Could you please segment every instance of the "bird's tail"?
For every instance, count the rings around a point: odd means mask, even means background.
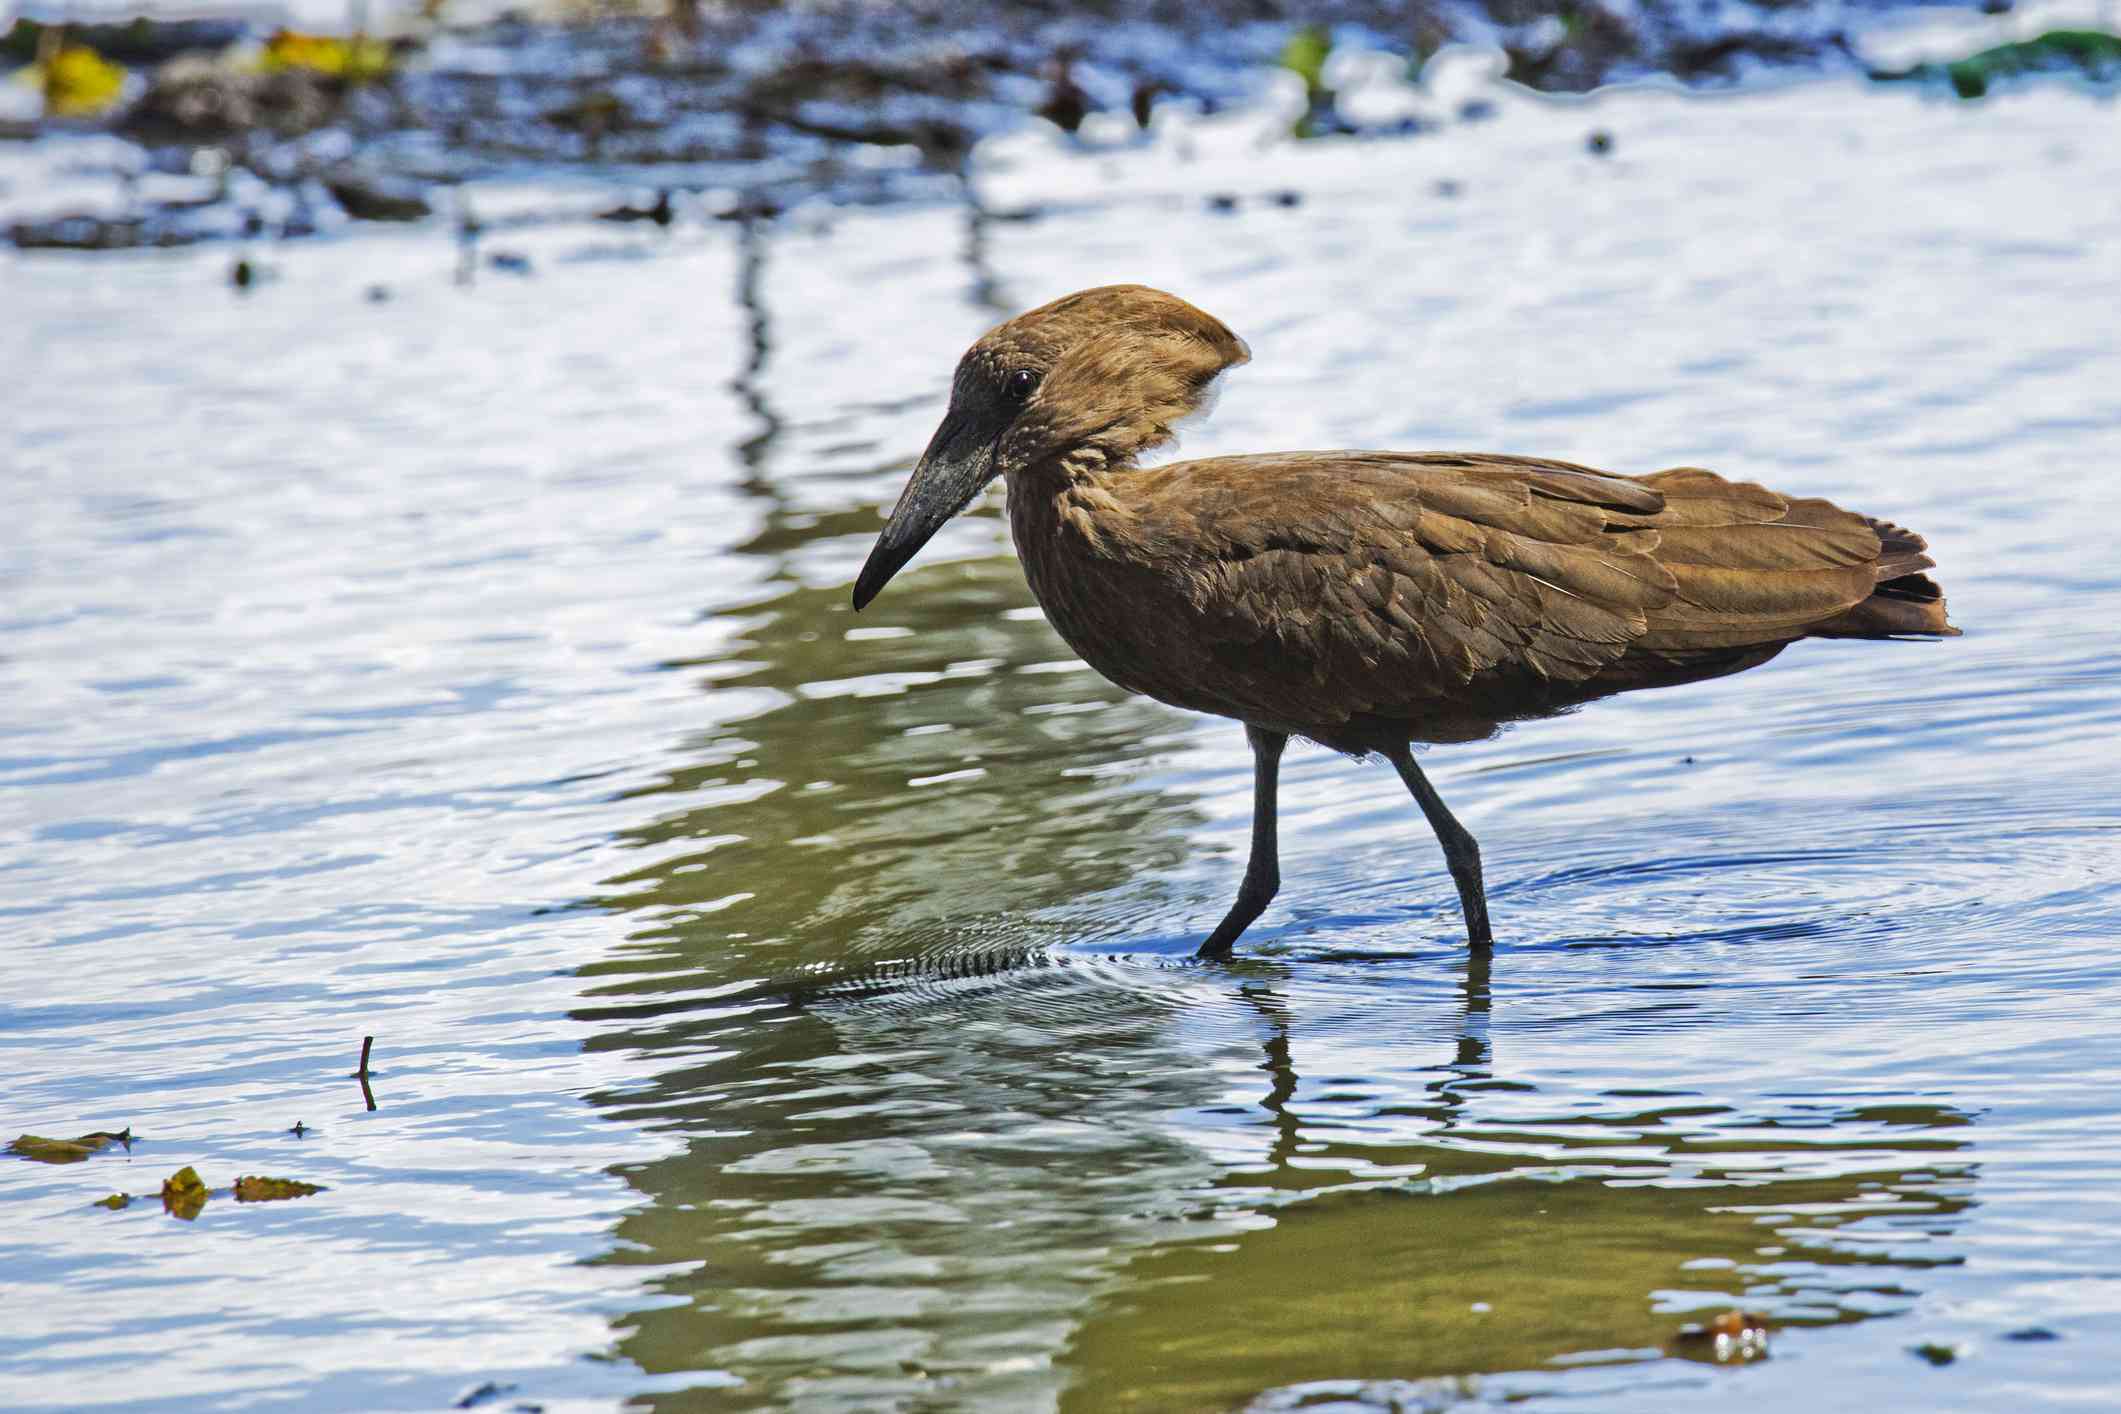
[[[1948,622],[1943,591],[1924,571],[1934,566],[1923,537],[1902,527],[1870,517],[1863,518],[1880,539],[1881,551],[1876,566],[1878,584],[1868,598],[1810,630],[1812,636],[1874,639],[1919,636],[1923,637],[1958,636],[1961,631]]]

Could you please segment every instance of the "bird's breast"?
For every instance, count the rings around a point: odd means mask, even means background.
[[[1122,687],[1169,700],[1156,668],[1182,647],[1184,612],[1183,568],[1175,563],[1154,564],[1138,552],[1127,533],[1127,511],[1109,491],[1094,484],[1073,484],[1058,490],[1010,487],[1009,509],[1012,537],[1033,594],[1054,629],[1087,664]]]

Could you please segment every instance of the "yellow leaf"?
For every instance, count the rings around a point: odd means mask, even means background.
[[[258,1202],[300,1198],[322,1191],[322,1186],[294,1180],[261,1176],[245,1176],[235,1179],[234,1196],[238,1202]]]
[[[174,1216],[188,1221],[194,1219],[203,1208],[209,1195],[208,1189],[192,1166],[187,1166],[164,1181],[161,1192],[165,1210]]]
[[[21,1134],[7,1146],[8,1151],[23,1157],[46,1163],[66,1163],[79,1162],[112,1143],[129,1144],[131,1137],[129,1129],[116,1133],[97,1131],[68,1140],[28,1134]]]
[[[391,52],[386,44],[361,35],[350,39],[333,36],[307,34],[282,28],[267,39],[261,62],[266,70],[301,69],[362,83],[382,76],[391,68]]]
[[[1332,35],[1322,26],[1312,25],[1296,31],[1288,40],[1279,58],[1280,66],[1297,74],[1303,80],[1308,94],[1316,94],[1323,89],[1323,70],[1332,50]]]
[[[93,1205],[110,1209],[114,1211],[121,1210],[130,1205],[133,1196],[123,1193],[113,1193],[102,1199],[96,1200]]]
[[[59,48],[42,67],[40,76],[48,113],[60,116],[83,116],[96,113],[112,105],[119,97],[124,84],[125,70],[86,45],[68,45]]]

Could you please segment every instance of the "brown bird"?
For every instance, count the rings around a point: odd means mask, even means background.
[[[1392,763],[1439,838],[1475,946],[1492,942],[1478,849],[1416,765],[1409,744],[1466,742],[1621,691],[1701,681],[1759,665],[1803,637],[1884,639],[1954,635],[1922,537],[1882,521],[1687,466],[1638,477],[1534,458],[1488,454],[1319,451],[1214,458],[1142,468],[1140,455],[1173,439],[1173,425],[1201,408],[1217,375],[1250,359],[1246,344],[1215,318],[1172,295],[1138,285],[1084,290],[1008,320],[979,339],[957,365],[949,407],[854,585],[859,611],[935,532],[998,475],[1006,479],[1011,531],[1030,586],[1052,625],[1078,655],[1117,685],[1170,704],[1242,721],[1256,759],[1251,855],[1237,899],[1198,955],[1222,957],[1278,891],[1277,766],[1289,736]]]

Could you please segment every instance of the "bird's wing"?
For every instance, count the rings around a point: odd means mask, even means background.
[[[1563,463],[1493,456],[1346,452],[1220,459],[1173,465],[1135,500],[1148,550],[1190,561],[1190,629],[1204,639],[1218,670],[1212,691],[1232,708],[1275,720],[1331,724],[1357,717],[1419,716],[1444,703],[1505,718],[1600,694],[1600,684],[1645,685],[1660,673],[1642,654],[1680,666],[1734,646],[1786,641],[1870,593],[1879,543],[1860,518],[1786,498],[1691,468],[1631,479]]]
[[[1640,479],[1665,497],[1665,509],[1652,519],[1661,539],[1655,557],[1674,575],[1675,598],[1651,614],[1641,647],[1650,651],[1728,648],[1792,639],[1866,599],[1880,581],[1931,563],[1917,553],[1902,563],[1881,562],[1882,539],[1870,521],[1820,500],[1791,500],[1751,483],[1733,483],[1699,468],[1675,468]]]

